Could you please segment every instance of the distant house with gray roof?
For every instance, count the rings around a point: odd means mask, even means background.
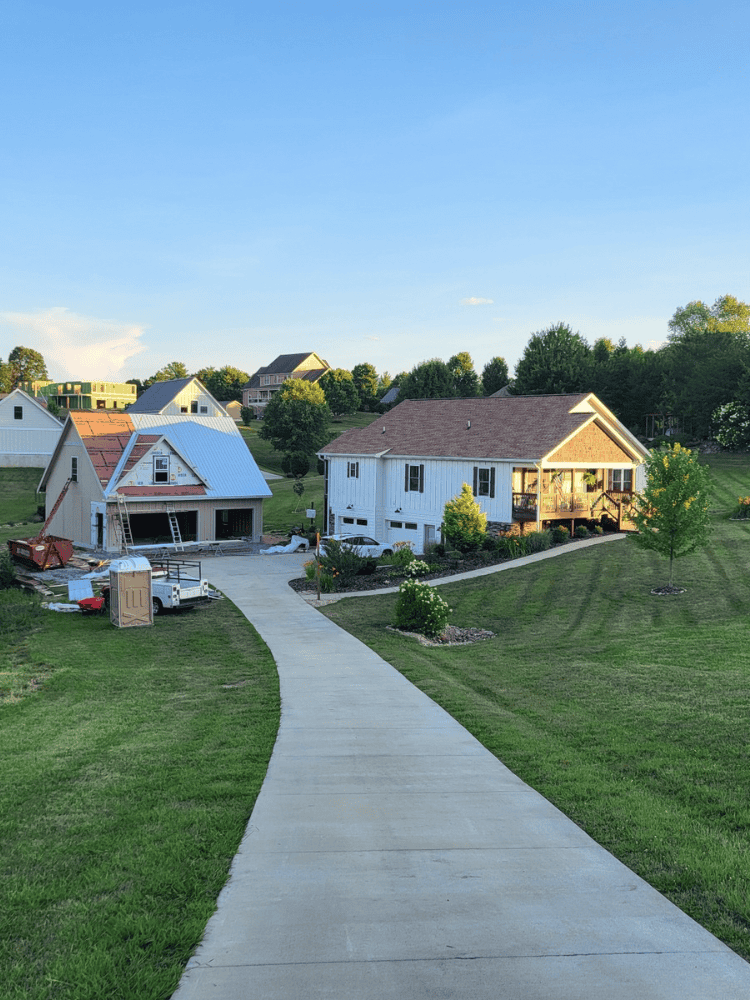
[[[128,413],[172,415],[193,415],[217,417],[228,416],[227,412],[195,376],[185,378],[155,382],[134,402],[127,409]]]
[[[251,408],[257,417],[262,417],[264,409],[275,392],[279,390],[285,381],[290,378],[297,378],[312,382],[316,382],[330,369],[330,365],[315,353],[280,355],[269,365],[259,369],[243,388],[242,405]]]
[[[367,534],[390,544],[407,540],[417,552],[440,537],[444,506],[468,483],[493,529],[521,533],[560,521],[574,528],[576,520],[599,520],[605,515],[622,529],[629,526],[628,515],[634,492],[643,487],[643,464],[649,452],[591,392],[567,395],[478,397],[461,399],[406,400],[364,427],[347,430],[318,453],[325,462],[325,508],[328,533]]]

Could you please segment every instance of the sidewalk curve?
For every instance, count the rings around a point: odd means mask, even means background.
[[[241,608],[271,649],[279,669],[282,703],[281,725],[269,769],[226,884],[201,942],[172,1000],[520,1000],[744,1000],[750,996],[750,966],[603,849],[540,795],[524,784],[451,717],[366,646],[325,618],[288,587],[287,580],[300,572],[305,555],[221,557],[204,561],[207,576]]]

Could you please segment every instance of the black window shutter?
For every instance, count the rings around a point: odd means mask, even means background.
[[[419,492],[422,493],[424,492],[424,465],[420,463],[419,470]]]
[[[495,498],[495,469],[493,466],[490,471],[490,498]]]
[[[476,497],[478,493],[478,468],[474,466],[473,471],[473,495]]]
[[[404,488],[407,493],[409,490],[409,467],[408,462],[405,466],[405,473]]]

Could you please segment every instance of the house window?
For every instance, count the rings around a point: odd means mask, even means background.
[[[168,456],[154,456],[154,483],[165,483],[169,481],[169,460]]]
[[[103,399],[97,399],[96,402],[96,408],[99,409],[105,409],[106,405],[106,401]]]
[[[608,474],[608,488],[613,491],[620,492],[632,492],[632,469],[611,469]]]
[[[347,462],[347,478],[359,478],[359,462]]]
[[[424,492],[424,464],[413,465],[405,464],[405,483],[404,487],[406,492]]]
[[[14,419],[19,420],[23,419],[23,406],[14,406]]]
[[[390,521],[390,527],[393,529],[401,529],[403,525],[401,521]]]
[[[356,524],[362,526],[367,526],[368,522],[367,519],[356,518]]]
[[[354,518],[352,517],[343,517],[341,521],[345,524],[354,524]]]
[[[410,530],[415,531],[419,528],[418,527],[417,523],[404,522],[404,529],[406,530]]]
[[[71,457],[71,479],[74,483],[78,481],[78,461],[77,457]]]
[[[271,382],[271,377],[267,375],[265,375],[261,377],[261,384],[264,385],[269,385]]]
[[[182,413],[187,414],[188,410],[186,406],[181,406],[180,411]]]
[[[206,406],[201,406],[200,409],[200,413],[203,414],[207,414],[208,412],[208,407]]]
[[[197,414],[198,410],[198,401],[194,399],[191,403],[190,408],[190,412],[196,414]]]
[[[490,468],[474,467],[473,472],[473,492],[475,496],[494,498],[495,494],[495,468]]]

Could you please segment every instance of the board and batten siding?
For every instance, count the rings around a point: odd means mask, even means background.
[[[512,493],[511,484],[512,464],[487,460],[445,459],[394,459],[387,462],[384,514],[388,520],[398,508],[404,517],[408,514],[418,521],[441,525],[445,504],[459,494],[464,482],[472,486],[475,467],[495,469],[495,497],[476,497],[483,512],[487,514],[489,520],[510,522],[512,518]],[[424,492],[405,490],[405,465],[424,465]]]

